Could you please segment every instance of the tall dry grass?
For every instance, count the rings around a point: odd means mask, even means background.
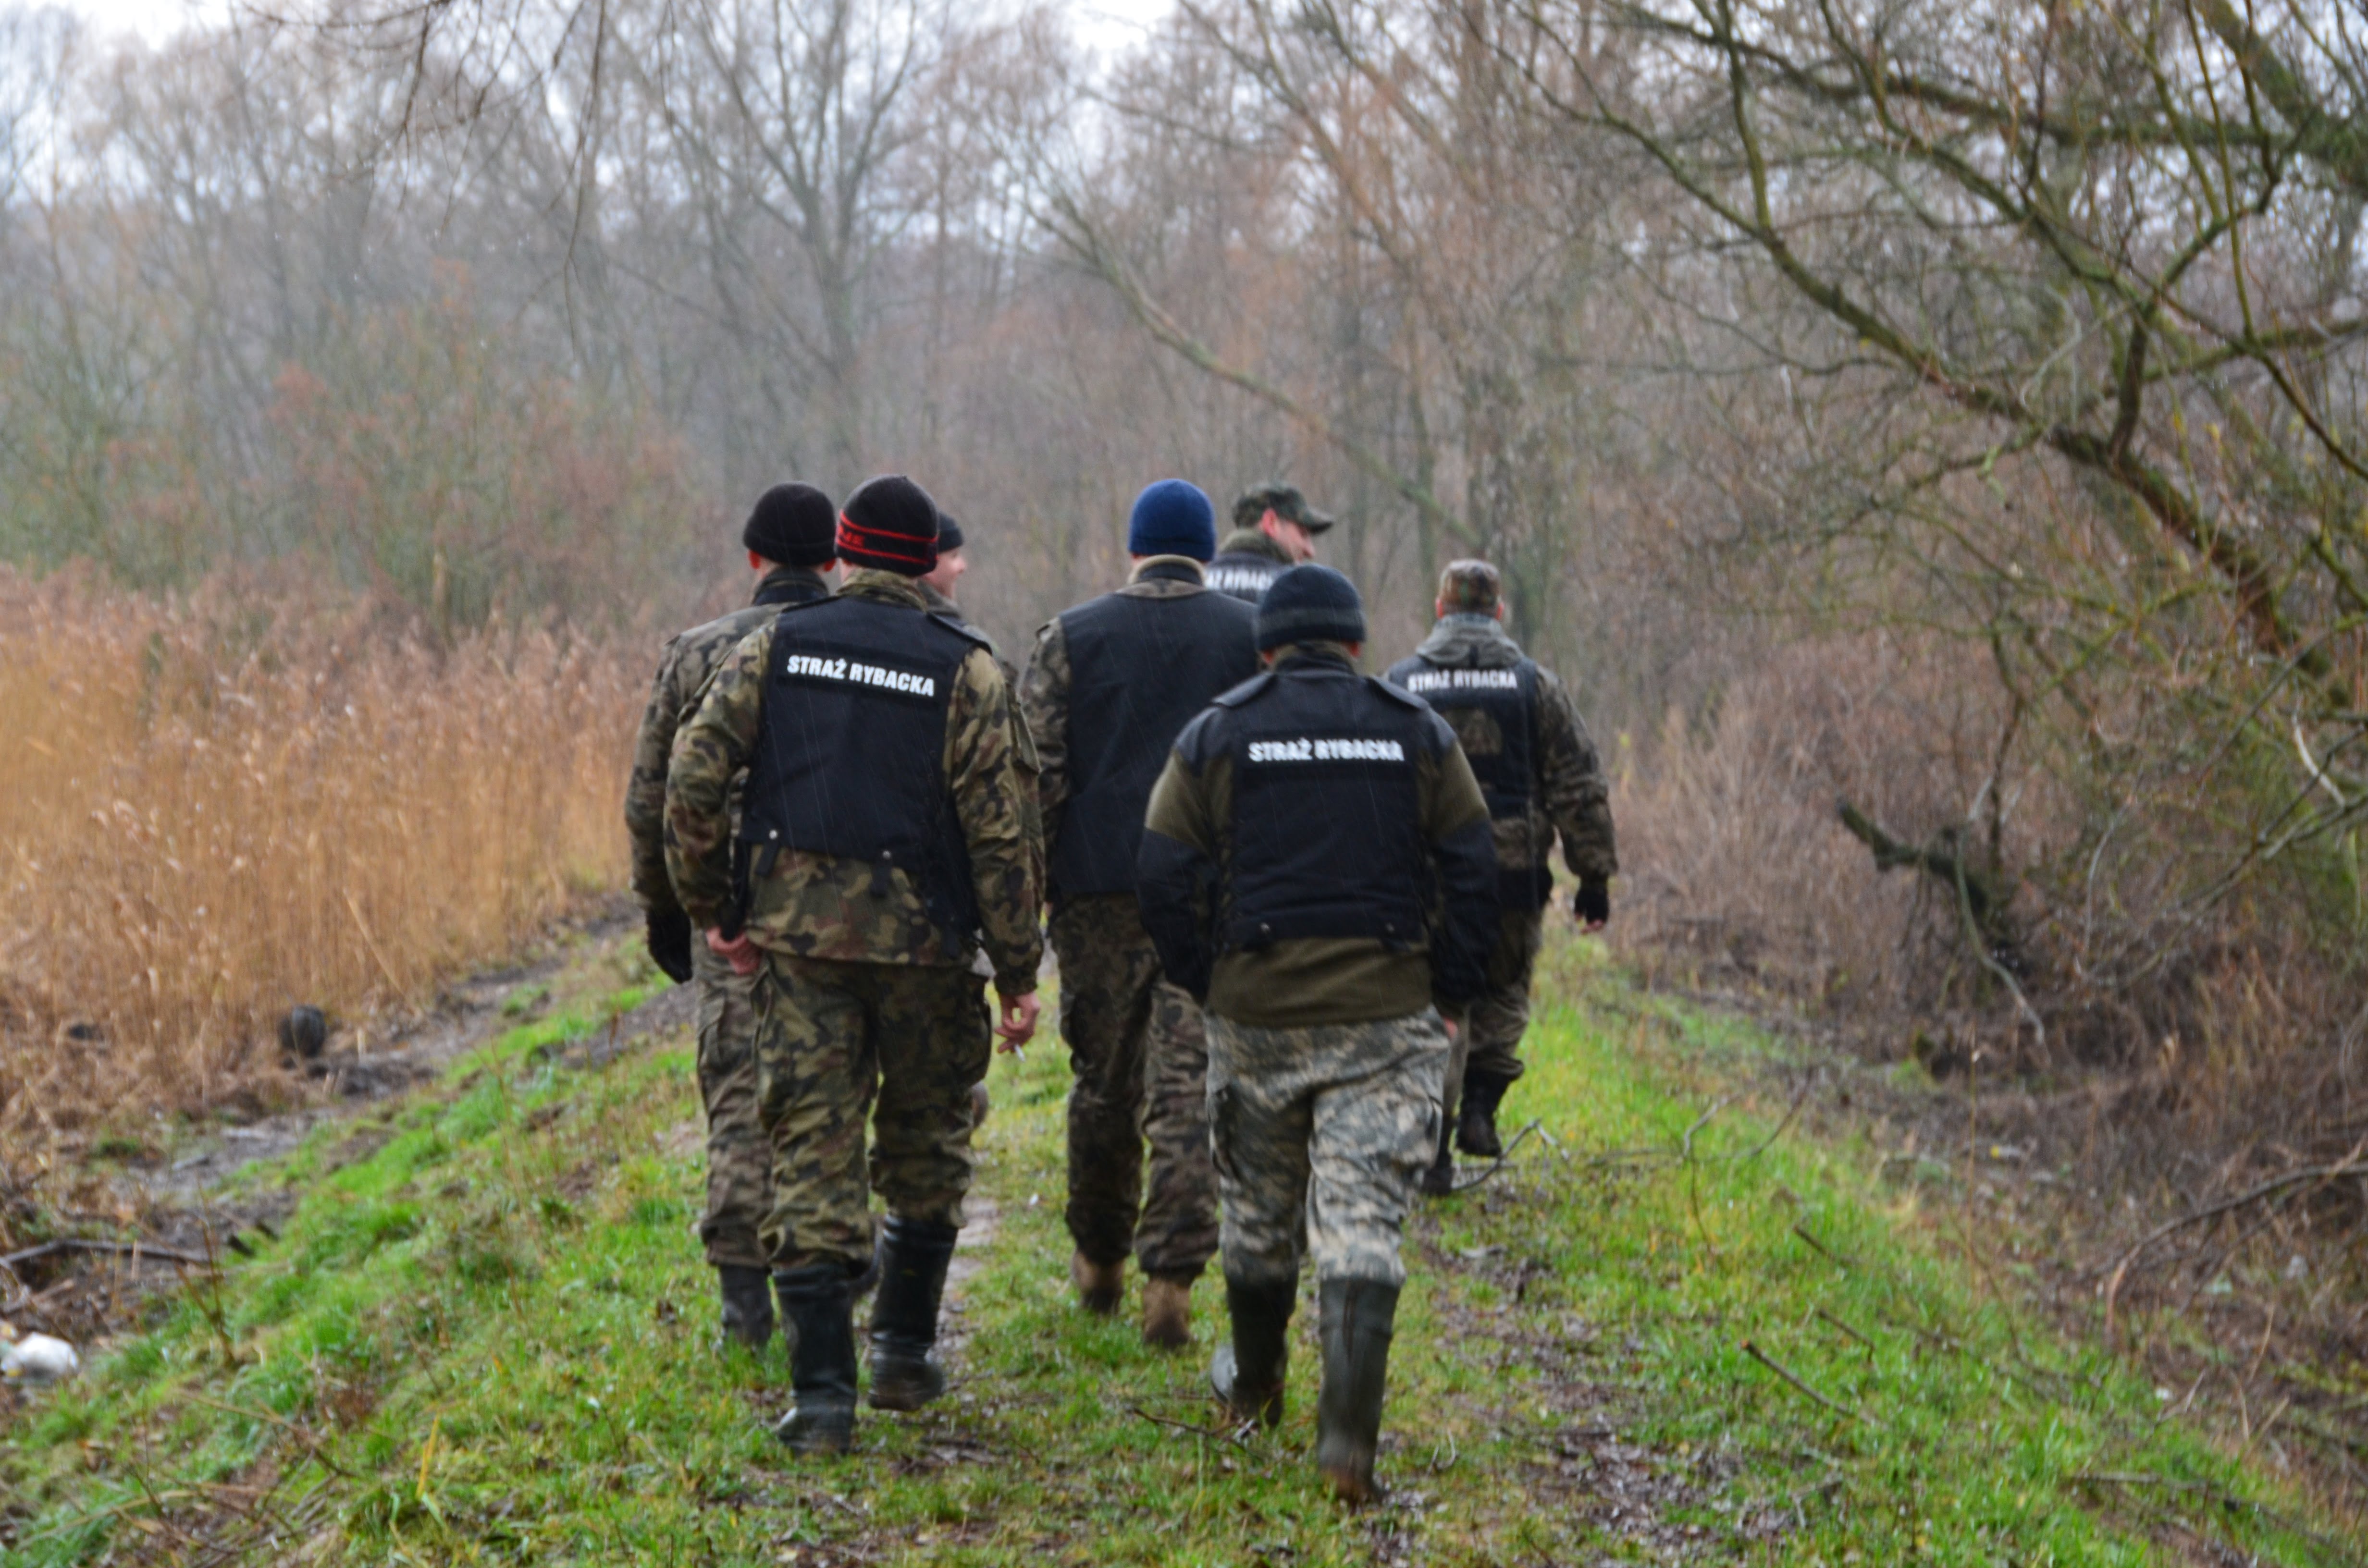
[[[615,649],[544,628],[492,627],[442,646],[412,618],[381,605],[218,580],[186,597],[150,598],[69,574],[40,581],[0,568],[0,1139],[157,1112],[202,1110],[253,1093],[277,1073],[276,1018],[291,1004],[313,1003],[347,1017],[422,997],[461,966],[509,949],[570,903],[622,881],[625,858],[616,817],[643,672]]]

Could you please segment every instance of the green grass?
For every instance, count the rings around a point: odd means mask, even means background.
[[[1413,1228],[1382,1468],[1393,1506],[1358,1515],[1328,1503],[1309,1471],[1316,1358],[1295,1329],[1291,1415],[1279,1434],[1237,1443],[1217,1432],[1200,1381],[1222,1294],[1210,1278],[1195,1292],[1202,1346],[1180,1359],[1144,1350],[1127,1324],[1086,1320],[1068,1302],[1059,1148],[1066,1071],[1053,1042],[997,1064],[977,1187],[995,1229],[962,1293],[955,1392],[921,1416],[865,1415],[854,1459],[794,1461],[768,1436],[785,1397],[783,1360],[714,1349],[712,1288],[691,1232],[701,1186],[689,1042],[677,1034],[591,1073],[560,1066],[552,1047],[605,1028],[605,1007],[584,1007],[510,1032],[377,1120],[329,1130],[273,1173],[304,1194],[280,1238],[27,1412],[0,1445],[8,1562],[86,1562],[135,1547],[165,1559],[343,1562],[1187,1563],[1730,1562],[1806,1563],[2114,1563],[2181,1559],[2192,1531],[2284,1563],[2342,1559],[2279,1521],[2301,1506],[2178,1424],[2118,1365],[1989,1299],[1861,1149],[1769,1138],[1783,1108],[1735,1104],[1704,1123],[1705,1085],[1749,1082],[1767,1046],[1745,1030],[1638,995],[1581,949],[1561,949],[1506,1125],[1543,1124],[1497,1180],[1421,1213]]]

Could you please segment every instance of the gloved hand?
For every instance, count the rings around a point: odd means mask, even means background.
[[[1581,925],[1588,930],[1600,929],[1608,920],[1610,910],[1608,881],[1582,881],[1573,895],[1573,911]]]
[[[646,920],[646,945],[649,955],[659,970],[678,984],[692,979],[692,928],[689,915],[678,909],[666,912],[650,911]]]

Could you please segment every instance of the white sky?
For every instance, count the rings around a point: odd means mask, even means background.
[[[84,17],[106,42],[131,33],[154,47],[191,23],[219,22],[230,13],[230,0],[57,0],[63,7]],[[1170,11],[1174,0],[1067,0],[1079,42],[1106,56],[1142,40],[1153,21]]]

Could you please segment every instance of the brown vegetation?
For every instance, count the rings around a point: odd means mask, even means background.
[[[210,583],[186,597],[156,597],[105,588],[79,572],[40,582],[0,572],[0,868],[8,893],[0,919],[0,1136],[23,1151],[34,1134],[245,1103],[278,1079],[277,1017],[304,1003],[357,1025],[385,1006],[415,1001],[461,967],[512,949],[556,912],[621,880],[624,856],[617,815],[639,687],[647,676],[612,648],[541,627],[489,626],[442,646],[408,617],[281,585]]]

